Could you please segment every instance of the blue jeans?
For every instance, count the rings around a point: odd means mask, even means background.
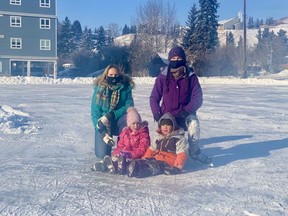
[[[106,155],[111,155],[112,148],[108,145],[104,143],[102,135],[101,135],[97,129],[95,129],[95,154],[97,158],[102,159]],[[113,132],[112,130],[112,135],[118,136],[119,134],[122,130],[127,125],[126,120],[126,114],[122,116],[121,116],[117,122],[116,123],[116,129],[115,126]]]

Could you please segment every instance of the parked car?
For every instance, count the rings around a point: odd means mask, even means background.
[[[81,76],[81,72],[79,68],[68,68],[70,69],[66,69],[62,71],[59,71],[57,75],[58,78],[73,78]]]

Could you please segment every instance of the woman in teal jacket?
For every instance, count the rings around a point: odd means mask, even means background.
[[[134,106],[134,102],[132,96],[132,90],[135,85],[131,78],[123,73],[118,66],[114,65],[108,65],[104,71],[102,76],[95,79],[94,84],[95,85],[92,99],[91,108],[91,115],[93,124],[95,131],[95,154],[97,158],[102,159],[106,155],[111,155],[111,147],[115,144],[113,140],[113,135],[118,136],[121,131],[126,125],[126,112],[128,107]]]

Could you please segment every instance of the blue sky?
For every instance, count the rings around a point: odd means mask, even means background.
[[[136,9],[140,6],[144,4],[146,0],[58,0],[58,17],[60,21],[63,21],[66,16],[72,21],[79,20],[83,28],[86,26],[93,29],[102,26],[106,27],[111,23],[117,23],[122,28],[126,23],[129,27],[133,22],[133,20],[136,16]],[[260,18],[267,19],[265,18],[274,17],[275,19],[288,17],[288,0],[246,0],[247,17]],[[219,20],[227,19],[235,17],[239,11],[243,11],[243,4],[244,0],[218,0],[220,7],[218,10]],[[184,25],[188,17],[188,13],[194,2],[198,7],[199,3],[199,0],[163,0],[163,2],[170,2],[175,5],[177,12],[177,18],[180,24]]]

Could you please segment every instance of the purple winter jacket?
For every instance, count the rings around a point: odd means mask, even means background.
[[[175,80],[173,76],[169,76],[169,80],[170,78],[168,89],[166,84],[167,72],[167,66],[158,76],[155,81],[155,83],[150,96],[150,106],[154,117],[159,113],[164,114],[170,112],[174,116],[180,113],[180,111],[184,110],[189,113],[195,115],[197,110],[200,108],[203,102],[203,96],[201,87],[197,75],[186,67],[186,70],[189,70],[189,74],[187,78],[183,77],[177,80]],[[191,92],[187,92],[189,87]],[[190,88],[188,84],[188,83],[190,82]]]

